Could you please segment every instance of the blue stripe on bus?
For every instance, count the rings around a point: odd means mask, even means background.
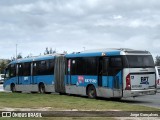
[[[46,84],[51,85],[54,81],[54,75],[44,75],[42,76],[33,76],[34,82],[36,84],[42,82]]]
[[[40,76],[19,76],[19,83],[18,81],[18,77],[14,77],[5,81],[3,86],[5,87],[6,85],[10,85],[11,83],[23,85],[38,84],[41,82],[47,85],[50,85],[54,83],[54,75],[42,75]],[[33,77],[33,81],[32,83],[32,79]]]

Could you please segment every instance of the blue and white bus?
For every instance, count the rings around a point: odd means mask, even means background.
[[[4,83],[4,89],[13,91],[22,92],[26,91],[31,92],[49,93],[53,92],[62,93],[82,95],[91,98],[99,97],[112,98],[135,97],[145,95],[152,95],[156,94],[156,77],[154,63],[152,56],[148,51],[143,51],[127,49],[105,49],[101,50],[87,51],[82,52],[69,54],[65,55],[56,55],[42,56],[34,58],[24,59],[11,62],[6,70],[6,74],[7,78]]]
[[[42,93],[47,92],[56,92],[52,88],[54,84],[54,66],[55,56],[51,55],[45,55],[47,56],[43,56],[30,58],[21,59],[14,61],[11,62],[6,69],[6,79],[4,83],[4,89],[6,90],[10,90],[13,92],[38,92]]]

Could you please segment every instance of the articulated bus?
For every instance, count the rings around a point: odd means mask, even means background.
[[[35,57],[31,58],[21,59],[14,61],[11,62],[6,69],[6,73],[5,77],[6,77],[4,84],[4,89],[6,90],[10,90],[13,92],[37,92],[44,93],[44,89],[47,92],[54,92],[53,86],[54,84],[54,68],[55,56],[49,55],[45,56]]]
[[[67,94],[74,94],[78,95],[87,96],[90,98],[103,97],[108,98],[112,98],[135,97],[145,95],[152,95],[156,94],[156,77],[154,63],[152,56],[149,51],[144,51],[128,49],[105,49],[101,50],[94,50],[75,53],[64,55],[48,55],[30,58],[17,60],[10,63],[6,69],[6,78],[4,84],[4,89],[9,90],[13,92],[29,92],[50,93],[54,92],[58,93]]]

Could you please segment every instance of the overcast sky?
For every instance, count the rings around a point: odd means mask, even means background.
[[[113,48],[130,48],[134,49],[147,50],[151,52],[153,56],[160,55],[160,0],[0,0],[0,58],[10,58],[16,55],[16,44],[18,44],[18,53],[21,53],[23,57],[24,57],[30,54],[35,55],[43,54],[46,47],[48,47],[59,52],[68,51],[68,52],[81,51],[85,49]]]

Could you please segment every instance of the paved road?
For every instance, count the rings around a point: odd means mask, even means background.
[[[157,95],[150,95],[141,97],[131,98],[123,98],[120,102],[128,103],[133,104],[138,104],[142,105],[149,106],[157,108],[160,108],[160,93],[155,94]],[[3,84],[0,84],[0,92],[3,91],[4,91],[3,88]]]
[[[133,98],[125,98],[120,101],[122,102],[134,104],[139,104],[152,107],[159,108],[160,108],[160,93],[155,94],[157,95],[151,95],[139,97]]]

